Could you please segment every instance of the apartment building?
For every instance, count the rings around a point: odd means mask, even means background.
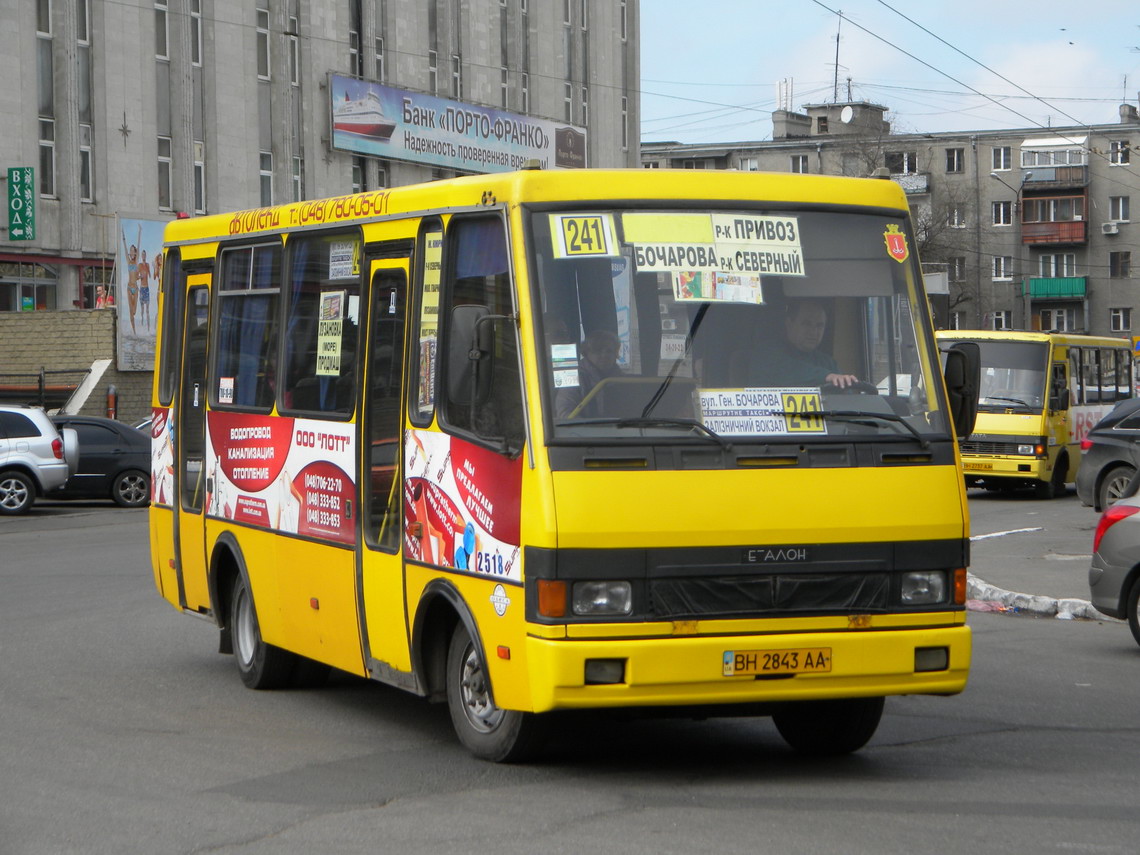
[[[773,140],[710,145],[642,142],[642,166],[649,168],[729,169],[890,177],[906,190],[916,220],[918,245],[939,326],[951,328],[1005,328],[1063,330],[1131,336],[1140,333],[1140,297],[1134,284],[1131,261],[1140,241],[1140,222],[1131,222],[1129,201],[1135,195],[1140,203],[1140,162],[1131,152],[1140,142],[1140,116],[1135,105],[1121,104],[1117,121],[1103,125],[915,134],[893,134],[885,106],[856,101],[805,105],[801,113],[782,109],[773,114]]]

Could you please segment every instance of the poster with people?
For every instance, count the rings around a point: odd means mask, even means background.
[[[163,241],[164,221],[120,219],[119,223],[114,304],[118,314],[116,351],[119,370],[153,371],[156,339],[157,301],[163,267]]]

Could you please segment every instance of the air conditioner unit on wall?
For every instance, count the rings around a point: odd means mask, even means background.
[[[1102,233],[1105,235],[1117,235],[1119,230],[1117,222],[1107,222],[1102,224]]]

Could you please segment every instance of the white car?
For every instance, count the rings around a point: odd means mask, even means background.
[[[41,496],[63,485],[78,466],[79,455],[77,433],[69,427],[60,432],[42,409],[29,406],[0,404],[0,514],[8,515],[26,513],[31,507],[37,495]]]

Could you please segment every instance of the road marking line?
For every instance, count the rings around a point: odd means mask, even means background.
[[[974,535],[969,538],[972,541],[980,540],[1003,536],[1011,534],[1043,531],[1044,527],[1033,527],[996,532],[979,535]]]

